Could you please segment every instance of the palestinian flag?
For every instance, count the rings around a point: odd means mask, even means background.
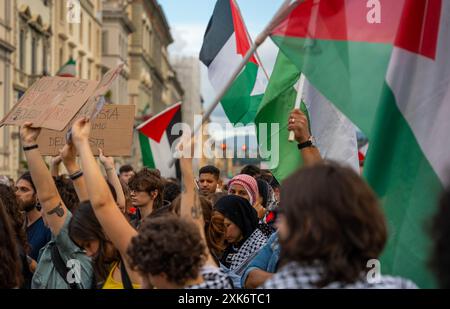
[[[76,77],[76,61],[71,58],[70,58],[67,63],[62,66],[56,74],[56,76],[63,77]]]
[[[298,169],[302,164],[301,156],[297,147],[297,143],[288,141],[289,132],[287,128],[289,115],[294,108],[296,99],[300,95],[301,101],[300,109],[308,116],[311,133],[315,138],[316,143],[322,156],[326,159],[336,161],[351,167],[359,172],[356,133],[354,125],[311,85],[308,80],[304,79],[303,86],[298,86],[300,74],[298,69],[283,53],[279,52],[269,83],[255,120],[258,132],[257,136],[261,151],[269,150],[270,157],[262,153],[262,157],[267,158],[268,166],[276,178],[281,181]],[[267,124],[268,135],[262,127]],[[274,124],[278,125],[278,130],[271,126]],[[298,94],[297,89],[302,92]]]
[[[450,123],[447,118],[450,113],[450,1],[434,0],[379,0],[366,7],[366,1],[354,0],[306,0],[290,13],[284,22],[273,31],[272,39],[287,56],[319,91],[364,132],[370,143],[364,168],[365,177],[381,198],[389,226],[389,241],[381,261],[382,272],[408,277],[422,287],[434,287],[434,280],[427,267],[431,243],[425,225],[436,210],[437,198],[443,187],[446,169],[450,164]]]
[[[213,87],[218,92],[222,90],[230,79],[233,72],[245,56],[250,47],[250,42],[245,25],[240,15],[239,10],[236,4],[233,0],[218,0],[211,18],[207,27],[202,48],[200,52],[200,59],[208,68],[209,79]],[[253,55],[243,70],[238,76],[221,101],[222,106],[230,122],[234,124],[238,123],[247,124],[253,122],[264,92],[267,79],[257,60]]]
[[[137,127],[138,130],[142,156],[144,166],[154,169],[158,169],[163,177],[173,177],[180,178],[181,176],[178,160],[171,168],[169,164],[173,158],[175,143],[179,135],[172,134],[172,127],[177,123],[181,123],[181,103],[177,103],[149,119]]]

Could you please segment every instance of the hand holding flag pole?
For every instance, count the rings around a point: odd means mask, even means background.
[[[303,95],[305,80],[305,76],[302,74],[301,73],[299,81],[297,85],[297,92],[296,99],[294,107],[294,109],[300,109],[302,98],[303,100]],[[290,131],[288,139],[289,142],[291,142],[295,141],[295,135],[294,131]]]
[[[194,129],[191,136],[191,139],[196,135],[202,126],[205,122],[210,116],[219,103],[222,98],[226,93],[236,78],[245,66],[251,57],[257,49],[265,40],[271,33],[275,27],[279,25],[295,7],[305,0],[285,0],[274,16],[268,24],[261,33],[257,36],[255,40],[251,45],[245,56],[242,60],[239,65],[233,72],[231,77],[223,89],[218,93],[213,101],[203,115],[202,120]],[[172,167],[174,164],[176,159],[172,159],[168,166]]]

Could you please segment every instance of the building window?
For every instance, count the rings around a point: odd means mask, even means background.
[[[92,44],[92,28],[91,21],[89,21],[88,24],[88,49],[91,50]]]
[[[64,50],[62,45],[59,49],[59,68],[61,68],[64,64]]]
[[[106,55],[108,50],[108,31],[103,31],[102,34],[102,53]]]
[[[65,1],[56,1],[59,3],[60,7],[60,12],[59,10],[60,16],[60,21],[64,21],[65,19],[65,15],[66,15],[65,11],[65,7],[66,3]]]
[[[32,56],[31,63],[31,73],[32,75],[36,75],[37,71],[37,41],[36,37],[33,37],[32,40],[32,44],[31,51],[32,53],[31,58]]]
[[[48,54],[47,56],[48,50],[48,41],[45,41],[43,44],[43,72],[46,74],[48,74]]]
[[[80,44],[83,44],[83,14],[81,11],[80,16],[79,32],[79,36]]]
[[[21,71],[24,71],[25,67],[26,53],[26,35],[24,30],[21,30],[20,33],[20,52],[19,67]]]
[[[79,55],[79,57],[78,61],[79,61],[78,65],[79,77],[82,78],[83,78],[83,57],[80,53]]]

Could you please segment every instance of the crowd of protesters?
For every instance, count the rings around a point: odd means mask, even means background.
[[[159,171],[145,168],[136,172],[131,165],[124,165],[116,172],[114,160],[100,152],[99,161],[94,157],[89,142],[91,123],[84,118],[73,123],[71,140],[47,166],[36,145],[40,130],[27,123],[19,131],[29,170],[15,181],[2,177],[0,187],[0,288],[65,289],[102,289],[177,288],[199,289],[282,288],[417,288],[415,284],[406,278],[381,275],[375,280],[368,280],[367,261],[380,258],[388,237],[385,217],[376,195],[360,176],[350,168],[322,160],[318,149],[307,142],[310,138],[306,116],[296,109],[290,114],[288,130],[294,131],[297,142],[302,145],[298,155],[303,158],[303,166],[280,184],[270,171],[249,165],[226,184],[222,183],[220,170],[213,166],[203,166],[195,176],[190,156],[180,158],[182,180],[163,178]],[[450,288],[450,246],[447,240],[450,236],[450,189],[445,189],[430,234],[434,246],[429,262],[441,287]],[[179,146],[180,151],[188,149],[193,142],[185,138]],[[61,163],[68,174],[60,174]]]

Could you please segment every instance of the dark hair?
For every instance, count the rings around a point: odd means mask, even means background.
[[[208,165],[201,168],[200,168],[199,172],[199,176],[202,174],[210,174],[214,175],[216,179],[219,179],[220,177],[220,170],[216,167],[212,165]]]
[[[14,192],[12,188],[6,185],[0,184],[0,199],[3,203],[4,207],[11,220],[11,226],[15,233],[15,235],[20,244],[25,251],[28,252],[30,248],[27,239],[26,233],[24,227],[23,229],[25,219],[24,214],[20,210],[18,202]]]
[[[69,211],[73,212],[80,202],[72,181],[68,178],[64,176],[53,177],[56,186],[60,196],[63,202]]]
[[[278,181],[275,177],[270,170],[262,169],[260,178],[266,181],[273,189],[278,188],[280,187],[280,183]]]
[[[180,195],[181,191],[181,186],[177,183],[170,181],[166,181],[164,186],[163,195],[165,200],[171,203]]]
[[[132,267],[138,271],[141,275],[158,275],[164,273],[169,281],[178,285],[185,285],[188,280],[194,279],[199,275],[199,271],[206,259],[205,250],[205,245],[202,239],[199,231],[194,222],[183,219],[173,215],[168,215],[154,218],[150,217],[144,221],[137,236],[133,237],[127,251]]]
[[[131,165],[127,164],[122,166],[119,168],[119,174],[125,173],[127,172],[134,171],[133,167]]]
[[[19,288],[22,282],[21,267],[18,249],[16,245],[16,240],[10,218],[8,215],[1,199],[0,200],[0,288],[2,289]]]
[[[241,171],[240,174],[244,174],[249,175],[253,177],[255,177],[260,176],[261,172],[261,169],[258,167],[254,165],[249,164],[249,165],[244,166]]]
[[[387,237],[387,230],[384,216],[379,206],[377,198],[372,190],[352,169],[340,166],[334,163],[327,163],[301,169],[286,179],[281,187],[281,197],[280,210],[286,218],[289,233],[285,239],[279,239],[282,246],[282,255],[289,261],[294,261],[304,264],[310,264],[318,261],[324,265],[324,273],[316,285],[321,288],[332,282],[340,282],[351,283],[358,279],[363,271],[367,271],[366,264],[368,260],[378,258],[384,247]]]
[[[37,192],[33,181],[31,175],[29,171],[27,171],[18,178],[18,182],[20,180],[24,180],[28,182],[29,182],[33,189],[35,193]]]
[[[207,197],[211,202],[211,203],[213,206],[214,207],[219,199],[229,194],[226,193],[228,192],[216,192],[211,194],[210,193]]]
[[[159,171],[157,170],[152,170],[145,168],[143,168],[130,179],[128,185],[131,190],[139,191],[143,191],[147,192],[147,194],[151,195],[151,192],[156,190],[158,194],[154,201],[153,205],[153,209],[157,209],[163,206],[163,194],[164,184]]]
[[[99,251],[93,262],[94,268],[95,279],[98,284],[105,281],[109,273],[110,268],[109,265],[113,260],[119,260],[117,251],[115,257],[107,257],[106,252],[107,248],[106,244],[111,242],[106,237],[100,224],[94,213],[91,203],[88,200],[80,203],[76,210],[74,212],[69,224],[69,236],[76,244],[75,240],[86,241],[92,241],[96,240],[99,241]]]
[[[450,235],[450,186],[444,190],[441,196],[438,210],[433,219],[431,230],[431,234],[433,241],[433,247],[430,262],[430,266],[436,277],[440,288],[446,289],[450,288],[450,245],[449,241]]]
[[[260,178],[259,178],[257,179],[256,179],[258,187],[259,195],[261,196],[262,200],[262,206],[266,209],[268,205],[267,205],[269,198],[269,185],[264,179]]]

